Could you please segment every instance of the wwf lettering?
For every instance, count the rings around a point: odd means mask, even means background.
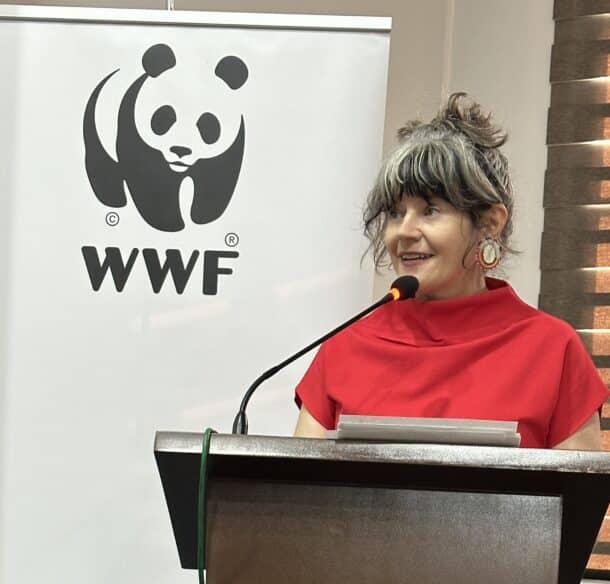
[[[157,249],[147,248],[140,250],[134,247],[125,259],[119,247],[105,247],[102,260],[95,246],[82,246],[82,254],[93,291],[99,291],[109,272],[117,292],[122,292],[131,274],[137,259],[141,255],[153,292],[158,293],[162,290],[169,273],[177,294],[182,294],[190,280],[199,258],[203,255],[202,262],[203,266],[202,273],[201,287],[203,295],[216,295],[218,291],[218,283],[219,275],[232,275],[232,268],[220,266],[220,259],[236,259],[240,254],[236,251],[225,251],[207,250],[202,253],[198,250],[192,251],[185,263],[180,250],[176,249],[166,249],[163,262]]]

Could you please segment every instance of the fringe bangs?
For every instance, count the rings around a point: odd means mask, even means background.
[[[404,196],[418,196],[428,199],[432,196],[438,196],[446,200],[456,207],[463,207],[452,193],[463,192],[464,186],[456,165],[453,153],[442,141],[432,141],[425,143],[408,143],[396,150],[386,162],[381,170],[379,183],[375,189],[379,196],[378,204],[380,212],[385,212],[395,209]]]

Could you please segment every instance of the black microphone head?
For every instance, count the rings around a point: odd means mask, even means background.
[[[394,300],[404,300],[414,297],[419,287],[419,282],[417,278],[409,275],[397,277],[391,285],[390,293],[394,296]]]

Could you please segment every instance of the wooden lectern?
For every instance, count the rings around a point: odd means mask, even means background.
[[[215,434],[210,444],[207,509],[207,580],[209,584],[388,584],[392,583],[511,584],[574,584],[579,583],[610,499],[610,453],[427,444],[398,444]],[[194,433],[157,432],[154,449],[182,567],[196,569],[197,501],[202,435]]]

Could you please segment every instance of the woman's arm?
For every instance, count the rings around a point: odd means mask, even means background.
[[[601,430],[599,414],[597,410],[582,426],[571,435],[560,443],[553,447],[554,449],[573,450],[602,450],[601,435]]]
[[[294,435],[296,437],[325,438],[326,434],[326,430],[310,413],[304,405],[302,405],[300,411]]]

